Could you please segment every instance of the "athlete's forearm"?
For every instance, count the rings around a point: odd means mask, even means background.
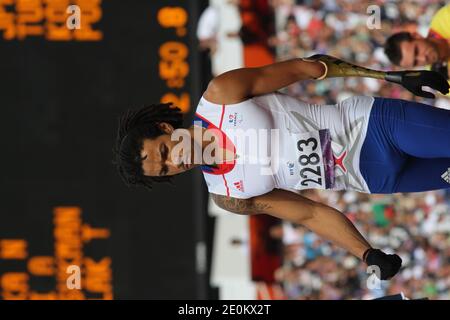
[[[315,55],[308,58],[305,58],[305,60],[310,61],[321,61],[326,67],[326,71],[318,80],[326,78],[339,77],[364,77],[380,79],[385,79],[387,73],[382,71],[374,70],[356,65],[339,59],[331,56],[325,55]]]
[[[296,82],[304,80],[311,80],[319,78],[326,72],[326,66],[321,61],[309,61],[301,58],[297,58],[279,62],[259,68],[259,72],[258,79],[255,79],[261,81],[255,85],[257,91],[262,91],[269,93],[280,89]]]
[[[362,260],[364,252],[371,247],[370,245],[347,217],[340,212],[330,207],[323,205],[319,205],[314,211],[313,216],[309,219],[304,220],[302,224],[313,232],[330,241],[342,248],[343,248]]]

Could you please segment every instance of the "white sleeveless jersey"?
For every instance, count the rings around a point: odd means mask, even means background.
[[[210,193],[240,198],[248,198],[269,192],[275,188],[290,190],[315,189],[350,190],[371,193],[359,169],[360,151],[366,135],[370,113],[374,99],[366,96],[355,96],[347,99],[336,105],[322,105],[308,104],[290,96],[277,92],[252,98],[236,104],[222,105],[211,103],[202,97],[197,108],[194,124],[209,128],[219,129],[223,136],[231,146],[227,145],[227,149],[234,151],[237,159],[224,165],[201,166]]]

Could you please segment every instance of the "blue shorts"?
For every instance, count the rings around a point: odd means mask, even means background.
[[[396,99],[375,98],[369,119],[367,134],[361,150],[360,163],[360,170],[366,182],[371,193],[419,192],[423,191],[450,188],[450,146],[450,111],[415,102]]]

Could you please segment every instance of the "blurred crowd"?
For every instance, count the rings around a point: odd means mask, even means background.
[[[368,195],[351,191],[339,192],[316,191],[312,190],[303,194],[316,201],[328,204],[346,214],[373,246],[384,250],[389,253],[397,253],[403,259],[403,267],[399,274],[390,281],[383,281],[379,283],[369,276],[366,266],[350,254],[321,239],[303,227],[284,222],[281,226],[282,230],[284,265],[275,272],[275,278],[283,286],[287,299],[353,299],[357,298],[370,299],[402,292],[409,298],[450,299],[450,193],[445,191],[387,195]],[[276,237],[276,229],[270,232]]]
[[[322,240],[304,228],[283,222],[284,265],[276,271],[275,277],[282,286],[288,299],[371,299],[386,295],[402,292],[409,298],[450,299],[450,193],[445,191],[410,194],[380,195],[367,195],[348,191],[344,192],[308,191],[307,196],[332,206],[345,213],[374,246],[388,251],[393,250],[402,257],[404,267],[394,279],[377,283],[370,278],[365,266],[352,256]],[[386,38],[394,32],[406,30],[426,35],[432,15],[444,5],[445,1],[431,0],[397,1],[373,0],[271,0],[275,15],[276,35],[268,39],[268,45],[275,50],[278,61],[296,57],[305,57],[317,53],[327,54],[374,69],[389,70],[395,69],[389,62],[383,51],[383,45]],[[399,86],[373,79],[338,78],[322,81],[299,82],[286,88],[286,92],[308,102],[320,104],[333,104],[353,95],[361,94],[414,100],[444,108],[450,109],[450,99],[443,97],[433,100],[427,100],[413,95]],[[370,5],[378,5],[381,19],[379,28],[369,29],[367,25],[368,14],[367,9]],[[275,238],[278,230],[272,230]]]

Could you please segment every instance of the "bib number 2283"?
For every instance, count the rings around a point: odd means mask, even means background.
[[[329,130],[323,129],[306,133],[293,135],[296,148],[298,175],[299,181],[295,189],[308,189],[312,188],[321,189],[327,189],[332,187],[334,183],[334,162],[331,147],[331,136]]]
[[[310,184],[316,184],[316,187],[322,187],[322,168],[319,164],[321,163],[321,159],[320,154],[316,152],[319,145],[318,141],[314,136],[306,140],[302,139],[297,142],[297,149],[301,154],[298,158],[298,162],[300,165],[300,176],[303,180],[300,181],[302,186],[310,187],[314,186]]]

